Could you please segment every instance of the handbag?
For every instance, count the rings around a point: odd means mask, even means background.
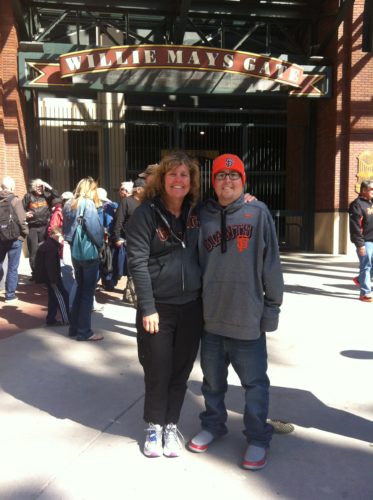
[[[113,271],[113,261],[112,252],[110,246],[108,242],[105,242],[103,248],[101,249],[100,256],[100,269],[101,273],[105,276],[112,273]]]
[[[93,243],[89,236],[85,226],[84,216],[85,210],[85,202],[80,205],[78,214],[77,219],[78,224],[74,233],[72,241],[71,250],[71,255],[74,260],[81,261],[86,261],[98,259],[99,253],[97,246]]]

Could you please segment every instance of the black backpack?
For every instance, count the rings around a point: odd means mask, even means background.
[[[10,195],[0,200],[0,241],[9,241],[17,239],[21,233],[17,217],[11,204],[11,202],[15,195]]]

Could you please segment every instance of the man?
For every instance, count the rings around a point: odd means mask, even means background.
[[[212,173],[212,182],[218,202],[211,200],[201,209],[201,225],[199,241],[199,253],[203,276],[203,302],[205,329],[201,345],[201,365],[204,375],[202,389],[206,410],[200,414],[202,429],[188,444],[190,451],[204,452],[215,439],[226,434],[227,413],[224,401],[227,388],[228,365],[232,364],[245,390],[244,426],[248,444],[242,465],[246,469],[256,470],[265,466],[267,451],[274,430],[267,422],[269,395],[269,381],[267,374],[266,332],[275,331],[278,326],[279,311],[283,295],[283,280],[275,229],[269,210],[263,203],[256,201],[245,204],[243,194],[246,177],[243,162],[235,155],[225,154],[214,159]]]
[[[46,239],[47,235],[47,229],[52,210],[52,199],[58,197],[58,193],[47,183],[40,179],[36,179],[31,182],[30,191],[26,193],[23,199],[23,206],[26,212],[26,216],[29,229],[29,233],[27,239],[30,265],[32,273],[31,279],[32,281],[35,269],[35,261],[38,245]]]
[[[373,296],[371,292],[371,281],[373,254],[373,181],[369,180],[361,183],[359,196],[350,204],[349,208],[350,230],[350,240],[355,244],[359,261],[359,276],[353,278],[354,283],[360,287],[360,295],[359,300],[366,302],[373,302]]]
[[[156,170],[157,169],[159,165],[157,164],[151,164],[146,167],[145,171],[141,172],[138,176],[140,178],[144,179],[145,181],[145,185],[148,185],[151,180],[152,180]]]
[[[112,239],[116,248],[118,256],[115,259],[118,268],[117,273],[119,277],[127,274],[126,249],[126,227],[130,218],[136,209],[141,203],[142,196],[145,186],[145,182],[144,178],[138,177],[133,184],[133,188],[132,195],[124,198],[121,201],[116,212]],[[128,275],[126,286],[123,292],[123,301],[135,306],[136,306],[136,296],[132,278]]]
[[[117,282],[117,280],[113,278],[113,256],[115,249],[111,244],[111,238],[114,226],[115,214],[118,207],[118,203],[112,201],[108,198],[107,191],[103,188],[99,187],[97,190],[98,197],[102,204],[102,208],[99,209],[100,222],[101,222],[104,228],[104,246],[101,252],[100,273],[101,283],[105,290],[113,290]],[[103,304],[99,304],[94,298],[94,309],[99,311],[103,309]]]
[[[7,305],[17,305],[16,289],[18,282],[18,270],[22,248],[22,243],[28,232],[28,228],[26,222],[26,215],[21,201],[14,194],[15,186],[15,182],[11,177],[7,176],[2,179],[0,195],[0,282],[4,276],[3,265],[6,256],[8,256],[8,265],[5,286],[5,301]]]
[[[133,186],[133,182],[131,181],[128,182],[122,181],[119,190],[119,195],[120,199],[122,199],[126,197],[131,195],[132,193]]]

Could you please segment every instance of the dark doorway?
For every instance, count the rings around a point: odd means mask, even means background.
[[[99,136],[98,131],[86,130],[67,130],[68,138],[69,171],[70,185],[74,188],[79,181],[79,180],[85,177],[90,176],[97,180],[99,176]]]

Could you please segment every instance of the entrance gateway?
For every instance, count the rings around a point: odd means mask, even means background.
[[[311,208],[306,202],[312,197],[312,106],[312,99],[327,98],[330,94],[329,67],[296,64],[286,56],[274,57],[264,54],[211,46],[144,43],[129,45],[109,45],[101,38],[101,46],[80,50],[78,46],[56,43],[22,44],[19,56],[20,85],[35,94],[37,102],[35,122],[40,149],[32,175],[39,175],[60,190],[71,190],[80,178],[87,175],[97,178],[112,199],[116,199],[120,181],[134,179],[148,164],[157,162],[167,151],[177,148],[185,149],[199,159],[202,177],[201,198],[211,195],[210,170],[213,159],[220,154],[230,152],[242,157],[248,170],[248,190],[269,206],[275,221],[280,245],[286,249],[310,250]]]

